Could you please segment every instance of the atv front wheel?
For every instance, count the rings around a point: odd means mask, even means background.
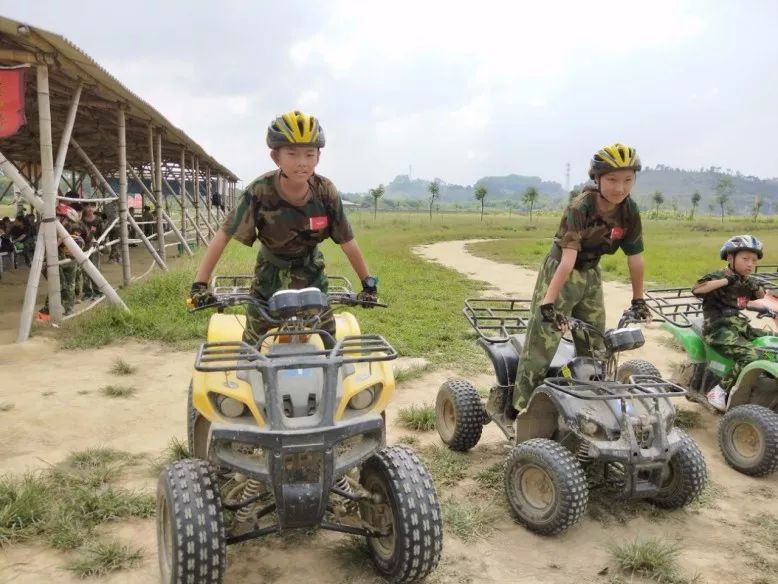
[[[391,446],[385,448],[366,461],[360,472],[360,482],[372,496],[372,501],[360,503],[360,512],[363,520],[376,528],[385,530],[386,536],[367,538],[369,552],[377,569],[384,578],[394,583],[405,583],[423,579],[436,567],[440,559],[442,543],[442,521],[439,500],[430,475],[416,454],[411,449],[401,446]]]
[[[661,373],[654,365],[647,361],[639,359],[626,361],[617,368],[616,380],[620,383],[628,383],[631,376],[648,376],[661,377]]]
[[[438,391],[436,402],[436,428],[442,440],[453,451],[467,451],[474,447],[480,439],[482,432],[485,413],[478,392],[472,384],[464,380],[458,379],[449,379],[443,383]]]
[[[678,449],[669,461],[664,471],[661,489],[657,495],[649,499],[657,507],[668,509],[676,509],[685,506],[693,501],[704,489],[707,483],[707,469],[704,457],[693,439],[681,430],[677,429],[682,435],[681,443]]]
[[[505,486],[509,502],[519,521],[529,529],[542,535],[557,535],[575,525],[585,513],[588,502],[588,488],[585,474],[580,464],[567,449],[552,440],[544,439],[532,439],[514,446],[507,460],[505,474]]]
[[[767,476],[778,469],[778,414],[763,406],[748,404],[735,407],[726,413],[720,422],[718,435],[720,448],[728,464],[738,471],[751,476]]]
[[[211,465],[203,460],[187,459],[175,462],[163,470],[158,481],[156,517],[157,527],[157,545],[162,584],[176,584],[180,582],[207,582],[211,584],[222,584],[226,565],[226,542],[222,511],[220,490]]]

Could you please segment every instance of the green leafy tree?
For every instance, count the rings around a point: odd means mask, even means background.
[[[482,186],[477,186],[474,192],[475,197],[481,204],[481,221],[483,221],[484,209],[485,198],[486,198],[488,192],[486,187]]]
[[[429,199],[429,211],[430,221],[432,221],[432,214],[433,208],[435,201],[439,198],[440,194],[440,186],[439,182],[436,178],[428,187]]]
[[[731,178],[726,176],[719,180],[714,192],[715,192],[714,200],[719,205],[721,216],[721,222],[724,223],[725,208],[729,200],[735,189],[734,184]]]
[[[692,207],[690,215],[690,221],[693,221],[695,213],[700,203],[701,199],[701,194],[696,190],[691,197]]]
[[[658,219],[659,210],[660,206],[664,203],[664,198],[663,194],[659,191],[655,191],[652,196],[652,200],[656,206],[655,209],[655,219]]]

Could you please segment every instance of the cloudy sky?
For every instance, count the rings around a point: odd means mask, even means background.
[[[296,107],[318,115],[328,138],[319,169],[344,191],[362,191],[412,169],[413,176],[469,185],[484,175],[529,174],[564,183],[565,164],[570,161],[572,183],[583,181],[588,157],[600,146],[617,140],[636,145],[645,164],[695,168],[714,165],[764,177],[778,176],[778,3],[769,0],[707,1],[496,2],[481,0],[456,9],[453,2],[395,0],[388,2],[273,0],[220,2],[143,0],[129,2],[0,0],[0,14],[58,33],[70,39],[246,181],[272,167],[263,141],[267,124],[274,115]]]

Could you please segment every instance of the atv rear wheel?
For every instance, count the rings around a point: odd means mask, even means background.
[[[368,537],[367,542],[370,555],[377,569],[384,578],[394,583],[411,582],[425,578],[437,565],[440,559],[442,543],[442,521],[439,500],[430,475],[414,451],[404,446],[391,446],[383,449],[365,462],[360,473],[360,482],[373,498],[372,502],[360,504],[361,517],[374,527],[386,529],[387,535],[380,537]]]
[[[157,490],[157,544],[162,584],[176,584],[180,582],[207,582],[211,584],[222,584],[226,565],[226,543],[220,492],[212,466],[203,460],[187,459],[175,462],[164,469],[159,478]]]
[[[514,446],[507,460],[505,474],[505,487],[509,502],[519,521],[530,530],[543,535],[556,535],[570,528],[580,520],[586,511],[589,493],[585,474],[580,464],[567,449],[555,442],[547,439],[532,439]]]
[[[657,507],[668,509],[680,508],[692,502],[705,488],[707,484],[707,469],[705,460],[695,441],[679,428],[675,430],[682,434],[681,444],[669,461],[664,471],[661,489],[657,495],[649,499]]]
[[[438,391],[436,401],[436,428],[442,440],[453,451],[466,451],[474,447],[480,439],[482,432],[485,413],[478,392],[472,384],[464,380],[458,379],[449,379],[443,383]]]
[[[196,410],[193,405],[193,384],[190,382],[187,401],[187,444],[190,455],[194,458],[207,459],[207,447],[209,421]]]
[[[638,359],[626,361],[617,368],[616,380],[621,383],[628,383],[630,376],[636,375],[661,377],[661,373],[654,365],[647,361]]]
[[[738,471],[751,476],[767,476],[778,469],[778,413],[760,405],[748,404],[735,407],[724,415],[719,426],[719,445],[727,463]]]

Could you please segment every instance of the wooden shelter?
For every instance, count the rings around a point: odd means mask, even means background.
[[[190,236],[206,245],[215,232],[224,210],[212,207],[212,190],[218,190],[225,208],[234,207],[238,177],[206,152],[154,108],[124,86],[84,52],[62,36],[0,16],[0,68],[25,67],[24,100],[26,123],[13,135],[0,139],[0,171],[12,180],[24,198],[42,217],[23,307],[17,342],[28,339],[35,307],[35,301],[45,254],[51,322],[58,323],[63,319],[59,279],[58,240],[63,241],[73,259],[96,284],[111,303],[126,308],[124,303],[88,258],[96,250],[82,251],[55,217],[57,200],[69,201],[62,193],[76,190],[87,176],[102,194],[94,202],[118,202],[118,214],[115,223],[120,234],[117,240],[100,242],[101,246],[120,245],[124,286],[133,280],[128,245],[134,241],[142,243],[162,270],[167,270],[167,247],[178,246],[191,256]],[[156,206],[154,234],[148,236],[128,211],[128,185]]]

